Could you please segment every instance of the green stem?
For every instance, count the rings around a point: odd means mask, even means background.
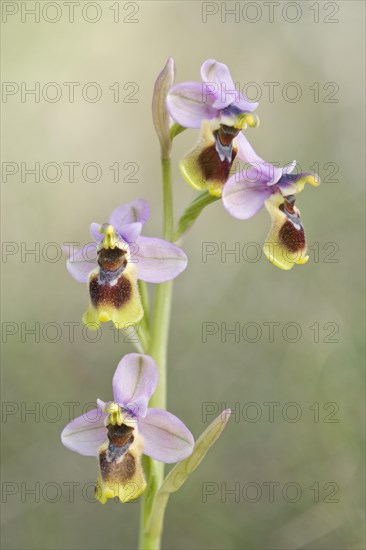
[[[167,353],[170,319],[172,287],[172,281],[160,284],[157,289],[155,299],[155,304],[152,329],[149,350],[149,354],[154,358],[158,365],[159,369],[159,381],[158,386],[149,403],[151,407],[158,407],[166,410],[166,375]]]
[[[171,281],[158,285],[155,298],[151,335],[149,347],[147,353],[155,359],[159,369],[159,379],[158,386],[149,403],[150,407],[166,409],[166,392],[167,353],[169,334],[172,292],[173,285]],[[164,464],[145,457],[145,472],[148,484],[147,488],[142,498],[139,544],[139,550],[159,550],[162,528],[152,534],[146,530],[152,510],[152,506],[157,492],[162,483],[164,475]],[[172,241],[174,228],[173,221],[173,203],[171,179],[171,160],[162,158],[163,197],[163,236],[167,241]]]
[[[148,331],[144,325],[142,324],[141,324],[137,326],[137,337],[138,341],[136,342],[135,343],[135,347],[139,349],[138,353],[146,353],[146,350],[147,352],[149,346],[150,338]]]
[[[149,296],[146,282],[142,281],[143,280],[138,280],[139,292],[140,292],[141,300],[144,312],[144,316],[140,324],[143,324],[145,329],[149,331],[150,321],[150,313]]]
[[[142,353],[146,353],[148,349],[150,340],[150,318],[149,297],[148,292],[147,285],[144,281],[138,280],[139,291],[140,295],[144,313],[144,315],[138,326],[138,336],[142,349]]]

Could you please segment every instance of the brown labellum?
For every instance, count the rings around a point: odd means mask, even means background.
[[[101,450],[99,456],[100,470],[103,481],[118,481],[124,483],[129,481],[135,473],[136,469],[135,458],[128,450],[134,440],[133,428],[123,425],[107,425],[109,443],[107,448]]]
[[[233,162],[237,154],[237,150],[232,143],[233,139],[238,135],[239,131],[233,127],[221,125],[219,129],[214,132],[215,143],[203,151],[201,153],[198,158],[198,162],[201,168],[204,180],[204,182],[217,181],[221,182],[224,185],[228,179]]]
[[[286,215],[287,219],[284,223],[279,231],[279,240],[288,251],[295,254],[297,251],[305,249],[306,245],[304,230],[297,210],[295,207],[295,195],[290,195],[285,198],[284,203],[279,206],[279,209]]]
[[[122,273],[118,278],[113,280],[113,284],[107,281],[103,282],[97,274],[90,279],[89,286],[90,297],[92,304],[96,307],[104,305],[107,306],[111,306],[117,309],[121,308],[125,304],[130,301],[132,294],[132,286],[130,281]]]

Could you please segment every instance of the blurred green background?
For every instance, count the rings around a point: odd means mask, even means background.
[[[2,484],[2,548],[7,549],[136,549],[139,503],[99,505],[90,501],[97,470],[95,460],[71,453],[60,444],[60,432],[68,420],[72,401],[78,416],[85,404],[111,397],[111,379],[120,357],[134,348],[128,343],[114,341],[115,334],[106,324],[98,342],[82,332],[81,317],[87,303],[87,291],[67,274],[64,258],[52,262],[56,249],[46,243],[88,242],[90,221],[105,222],[114,207],[140,196],[150,201],[152,213],[144,234],[161,235],[161,195],[159,149],[151,118],[151,98],[154,81],[169,56],[175,57],[178,81],[198,80],[200,64],[210,56],[228,64],[240,87],[253,81],[262,95],[258,111],[262,126],[246,133],[261,157],[283,164],[296,159],[305,171],[318,163],[323,183],[319,189],[307,188],[298,199],[311,251],[309,264],[283,273],[263,258],[255,262],[218,253],[202,261],[202,243],[215,242],[230,249],[264,241],[270,224],[265,210],[246,223],[230,218],[219,202],[207,208],[184,242],[190,265],[176,282],[169,354],[169,408],[198,436],[216,414],[203,415],[203,411],[232,407],[236,412],[222,437],[184,487],[169,501],[163,547],[178,549],[365,549],[363,530],[364,496],[363,442],[364,422],[363,365],[364,315],[363,304],[364,260],[363,233],[364,157],[364,2],[276,2],[271,23],[268,2],[238,2],[240,15],[226,15],[222,4],[179,1],[125,3],[80,1],[75,7],[73,23],[64,2],[40,2],[40,22],[23,12],[35,2],[7,2],[2,28],[2,78],[14,95],[3,96],[2,158],[20,170],[2,182],[2,232],[4,244],[2,292],[3,349]],[[175,209],[177,217],[194,195],[177,168],[179,159],[197,140],[197,131],[188,131],[177,138],[173,150]],[[98,182],[85,181],[81,168],[88,162],[98,163],[103,174]],[[45,181],[41,169],[52,161],[63,168],[59,181]],[[91,102],[84,99],[81,90],[92,81],[103,91],[99,101]],[[236,343],[232,335],[222,339],[221,322],[230,330],[236,323],[249,332]],[[298,102],[286,101],[281,93],[291,81],[303,92]],[[29,167],[40,162],[40,182],[21,172],[21,162]],[[217,323],[218,333],[202,341],[202,323]],[[31,95],[21,96],[21,83],[29,89],[40,83],[39,103]],[[47,101],[57,89],[43,86],[55,81],[62,93],[58,102]],[[127,163],[137,164],[136,182],[121,181],[132,171]],[[75,180],[71,183],[65,163],[76,162]],[[120,163],[121,180],[115,183],[110,165]],[[76,82],[74,103],[69,101],[67,82]],[[301,331],[297,342],[295,333],[283,328],[295,322]],[[279,82],[272,102],[268,92],[270,82]],[[40,339],[25,332],[39,323]],[[273,342],[268,335],[270,322],[277,323]],[[74,342],[69,339],[70,323],[76,323]],[[25,255],[25,250],[37,247],[41,253]],[[274,403],[274,417],[269,416],[269,402]],[[137,102],[125,102],[132,91]],[[241,494],[224,494],[235,487]],[[203,23],[203,10],[212,12]],[[56,177],[51,167],[45,178]],[[120,91],[119,101],[114,101],[116,88]],[[207,482],[213,495],[206,495]]]

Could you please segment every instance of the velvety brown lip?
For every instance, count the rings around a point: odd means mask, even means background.
[[[230,174],[230,170],[237,153],[237,152],[233,147],[231,161],[224,159],[222,162],[214,145],[213,145],[201,152],[198,158],[198,162],[201,168],[204,180],[202,183],[206,183],[212,181],[219,181],[224,185],[228,179]]]
[[[110,306],[118,309],[131,300],[132,294],[132,286],[129,280],[122,273],[118,278],[116,283],[112,285],[108,282],[102,283],[98,280],[98,274],[91,278],[89,285],[89,289],[91,301],[95,307],[102,306]]]
[[[285,247],[288,251],[294,253],[305,248],[306,243],[305,239],[304,230],[299,221],[300,228],[298,230],[290,220],[286,220],[279,232],[279,240]]]
[[[122,456],[121,460],[117,461],[112,461],[108,460],[108,454],[106,450],[103,450],[99,455],[99,460],[101,476],[104,481],[116,481],[122,483],[128,482],[133,476],[135,474],[136,468],[135,458],[128,452]]]

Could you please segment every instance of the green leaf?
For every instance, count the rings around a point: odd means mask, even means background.
[[[231,415],[231,410],[227,409],[220,414],[209,426],[198,439],[190,456],[176,465],[168,474],[159,490],[158,494],[161,492],[165,492],[172,493],[178,490],[189,476],[199,465],[212,445],[217,441],[224,429]]]
[[[155,497],[147,527],[148,534],[153,538],[158,537],[162,529],[165,509],[169,499],[170,494],[176,492],[196,469],[202,461],[208,451],[221,435],[230,417],[231,413],[231,409],[226,409],[214,420],[202,434],[197,441],[191,455],[182,461],[175,465],[164,480]]]
[[[174,237],[174,242],[178,241],[179,238],[189,230],[196,220],[204,208],[210,204],[219,200],[219,197],[214,196],[206,191],[202,191],[195,197],[191,203],[186,209],[181,217],[178,222],[177,228]]]

